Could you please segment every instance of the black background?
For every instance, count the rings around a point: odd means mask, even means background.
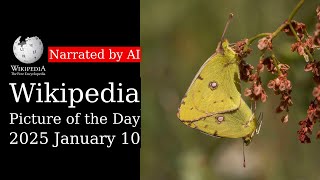
[[[42,4],[42,8],[30,6],[30,4],[16,4],[9,7],[16,15],[8,17],[6,26],[10,33],[6,35],[6,59],[1,59],[6,62],[5,70],[7,81],[3,83],[5,100],[3,104],[6,110],[3,115],[3,125],[6,129],[4,137],[8,137],[4,142],[5,150],[4,172],[11,178],[37,178],[41,179],[54,178],[62,179],[66,178],[115,179],[122,179],[130,177],[130,179],[140,179],[140,145],[122,145],[122,132],[140,132],[141,124],[134,128],[129,125],[87,125],[83,122],[79,125],[67,125],[63,120],[66,116],[79,112],[83,114],[92,112],[97,115],[105,115],[112,119],[112,114],[117,112],[127,115],[140,115],[141,103],[111,103],[107,104],[100,102],[91,104],[84,101],[72,109],[67,108],[67,104],[54,104],[34,103],[34,99],[29,103],[15,103],[9,83],[50,82],[51,87],[61,87],[61,83],[65,83],[67,88],[80,88],[84,90],[91,88],[102,89],[109,86],[107,82],[113,82],[116,89],[118,83],[123,83],[124,93],[126,88],[136,88],[139,92],[139,101],[141,96],[140,64],[134,63],[47,63],[47,46],[140,46],[140,1],[133,0],[126,2],[101,4],[93,2],[77,2],[67,5],[58,1]],[[51,147],[53,134],[56,130],[64,134],[116,134],[117,136],[111,148],[101,145],[63,145],[56,148]],[[13,43],[18,36],[28,37],[37,36],[41,39],[44,45],[44,54],[36,63],[29,65],[22,64],[14,56],[12,50]],[[60,115],[63,123],[59,125],[9,125],[10,112],[24,113],[29,115],[33,113],[39,115]],[[8,135],[12,131],[19,132],[36,132],[47,131],[49,135],[49,145],[8,145],[12,138]],[[23,76],[12,76],[10,65],[14,64],[25,66],[46,66],[46,76],[33,77]]]

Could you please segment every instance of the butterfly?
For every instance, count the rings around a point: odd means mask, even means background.
[[[255,133],[259,131],[260,128],[257,129],[257,120],[253,112],[241,97],[240,78],[239,66],[240,60],[234,50],[230,46],[228,40],[221,40],[219,43],[215,53],[203,64],[191,83],[186,93],[182,99],[177,114],[178,118],[186,125],[190,127],[198,130],[208,135],[216,137],[233,138],[242,138],[245,145],[249,145]]]

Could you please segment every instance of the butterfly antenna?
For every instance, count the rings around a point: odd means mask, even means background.
[[[246,167],[245,154],[244,148],[245,146],[245,142],[243,142],[243,167],[245,168]]]
[[[230,13],[224,29],[223,33],[221,37],[221,39],[218,45],[217,50],[217,51],[221,51],[222,49],[222,43],[224,39],[225,34],[227,30],[232,18],[233,18],[233,13]]]
[[[230,13],[227,21],[222,35],[221,38],[221,43],[223,41],[225,34],[232,19],[234,15],[232,14],[234,13]]]

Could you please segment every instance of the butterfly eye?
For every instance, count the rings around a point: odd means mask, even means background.
[[[217,82],[213,81],[209,83],[209,88],[212,90],[216,89],[218,86]]]
[[[223,121],[224,121],[224,117],[222,116],[218,116],[216,117],[217,121],[218,125],[219,124]]]

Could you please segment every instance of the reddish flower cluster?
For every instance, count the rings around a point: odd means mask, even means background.
[[[313,74],[313,80],[318,85],[314,88],[312,93],[315,99],[311,102],[307,111],[307,117],[299,122],[300,128],[297,132],[299,136],[299,139],[301,143],[310,143],[311,141],[310,137],[309,137],[312,133],[313,127],[317,120],[319,120],[320,122],[320,62],[319,61],[315,61],[308,63],[305,67],[305,71],[311,71]],[[318,20],[313,36],[309,36],[305,41],[304,43],[302,42],[298,42],[294,44],[293,45],[291,50],[296,51],[301,55],[305,56],[305,50],[307,49],[311,54],[316,49],[314,48],[319,48],[320,42],[320,6],[318,6],[316,11],[317,13],[317,18]],[[320,129],[317,133],[316,137],[320,139]]]
[[[243,81],[248,82],[254,68],[253,66],[247,63],[243,60],[242,59],[239,65],[240,73],[240,79]]]
[[[314,36],[305,36],[306,32],[306,26],[304,23],[298,22],[293,20],[290,22],[298,38],[297,42],[292,44],[291,46],[291,50],[292,52],[296,51],[299,55],[303,56],[307,63],[309,60],[309,53],[313,53],[313,52],[316,47],[315,45],[319,45],[320,43],[320,24],[319,15],[318,17],[318,22],[316,26],[316,30],[314,32]],[[294,32],[290,29],[289,22],[285,22],[287,25],[281,30],[287,34],[287,35],[292,36],[294,35]],[[318,15],[320,11],[320,7],[318,7],[317,10],[317,15]]]
[[[270,34],[271,35],[261,38],[258,42],[258,46],[257,46],[259,50],[272,50],[272,35]]]
[[[267,71],[273,73],[271,74],[275,74],[277,71],[277,70],[274,65],[273,59],[271,57],[267,57],[265,58],[264,58],[260,60],[258,65],[257,68],[258,71],[261,72],[263,71],[266,66]]]
[[[291,45],[291,50],[292,52],[296,51],[299,55],[304,56],[304,57],[308,63],[309,59],[309,58],[305,50],[307,49],[311,54],[314,50],[314,37],[310,36],[306,39],[305,38],[305,42],[301,41],[299,41]]]
[[[319,103],[320,101],[320,85],[316,86],[318,87],[314,87],[314,89],[312,93],[315,98]]]
[[[311,71],[313,74],[313,80],[318,84],[313,90],[312,94],[315,98],[313,102],[311,102],[307,111],[307,117],[299,122],[300,128],[298,132],[299,136],[299,139],[301,143],[310,143],[311,141],[309,135],[313,134],[312,133],[313,127],[317,120],[319,120],[320,114],[320,64],[319,60],[314,62],[308,63],[305,67],[305,71]],[[317,138],[320,138],[320,131],[318,131],[317,136]]]
[[[314,92],[313,90],[315,96],[316,94],[316,99],[310,104],[307,113],[307,117],[299,122],[300,128],[301,129],[296,132],[299,134],[299,139],[301,143],[310,143],[311,141],[309,135],[313,134],[312,133],[313,127],[316,122],[317,119],[319,119],[320,111],[319,103],[318,99],[320,99],[320,86],[317,87],[315,87]],[[317,136],[317,138],[319,138],[318,136],[320,133],[320,131],[318,131]]]
[[[263,102],[265,102],[267,100],[267,96],[265,91],[263,87],[262,86],[262,82],[258,71],[248,77],[248,81],[252,83],[252,86],[250,88],[246,88],[244,94],[246,96],[250,97],[250,99],[255,101],[260,100]]]
[[[320,84],[320,61],[315,61],[317,62],[311,62],[306,65],[304,70],[307,72],[310,71],[313,73],[313,80],[318,84]]]
[[[266,101],[267,97],[266,93],[262,85],[261,79],[259,73],[260,71],[258,70],[254,73],[253,74],[254,67],[243,60],[243,59],[253,50],[248,47],[248,39],[245,39],[238,42],[234,45],[233,49],[236,53],[241,61],[239,65],[240,73],[240,79],[245,82],[249,82],[253,85],[249,88],[246,88],[244,94],[246,96],[250,97],[250,99],[255,101],[260,100],[264,103]],[[272,49],[271,36],[272,35],[269,36],[261,39],[260,45],[262,49]]]
[[[276,108],[276,112],[279,113],[284,111],[288,112],[289,110],[289,105],[290,107],[293,103],[291,98],[291,94],[292,88],[291,81],[287,79],[288,72],[287,74],[287,72],[289,68],[289,66],[285,64],[279,64],[278,66],[281,73],[278,76],[278,77],[273,80],[270,80],[268,84],[268,88],[272,89],[276,95],[281,95],[281,99],[280,105]],[[281,118],[282,122],[284,122],[284,123],[288,121],[288,114]]]
[[[261,100],[263,102],[267,101],[267,96],[262,84],[260,74],[265,69],[269,72],[278,76],[274,79],[269,81],[268,88],[272,89],[275,95],[281,95],[280,103],[276,110],[277,113],[284,112],[285,110],[286,114],[280,119],[284,123],[288,122],[289,114],[288,116],[289,108],[293,104],[291,96],[292,88],[291,81],[287,79],[288,75],[288,71],[290,67],[286,64],[282,64],[278,62],[274,55],[265,58],[261,58],[255,72],[253,66],[247,63],[243,59],[253,50],[249,48],[248,38],[236,43],[232,48],[237,53],[238,57],[241,61],[239,66],[240,70],[240,76],[241,80],[251,83],[251,87],[245,89],[244,95],[255,101]],[[286,21],[284,25],[281,26],[283,32],[290,36],[295,36],[298,41],[291,45],[291,50],[292,52],[296,51],[299,55],[303,56],[308,63],[305,68],[305,71],[311,71],[313,74],[313,80],[318,84],[313,91],[314,101],[311,103],[307,112],[307,117],[299,122],[300,128],[298,132],[300,143],[311,143],[310,135],[317,120],[320,122],[320,61],[315,61],[312,55],[314,51],[320,49],[320,5],[316,9],[318,22],[317,22],[313,36],[309,36],[306,30],[306,24],[292,20],[290,22]],[[272,51],[273,47],[272,42],[273,39],[272,32],[258,41],[258,49],[262,51],[264,56],[268,51]],[[320,139],[320,131],[318,131],[316,137]],[[310,57],[312,62],[308,62]]]
[[[293,21],[292,19],[291,24],[294,30],[296,31],[299,38],[302,39],[304,35],[304,33],[306,30],[306,25],[304,23],[298,22],[294,20]],[[292,36],[294,35],[291,30],[289,25],[286,25],[282,31],[286,33],[287,35]],[[287,20],[285,23],[288,24]]]
[[[236,53],[240,59],[242,59],[246,57],[247,57],[247,55],[251,53],[252,49],[250,47],[249,49],[248,43],[248,39],[246,39],[236,42],[236,44],[232,47],[233,49]]]

